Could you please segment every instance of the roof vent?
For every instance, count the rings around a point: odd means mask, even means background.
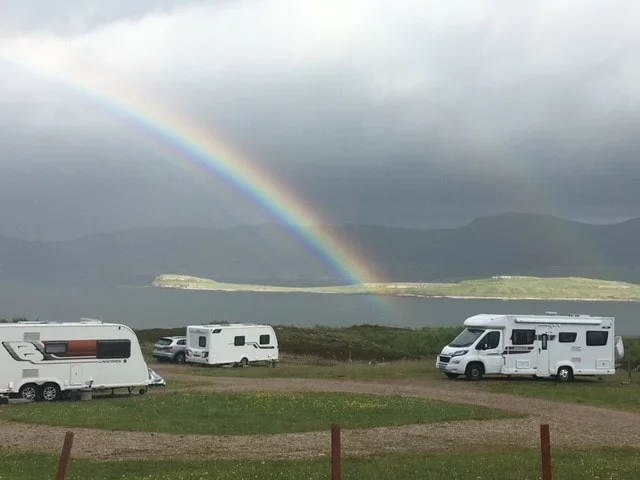
[[[101,324],[102,322],[101,320],[92,318],[83,317],[80,319],[80,323],[95,324]]]

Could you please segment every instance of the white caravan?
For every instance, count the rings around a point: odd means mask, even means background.
[[[128,326],[85,319],[78,322],[25,322],[0,324],[0,396],[8,397],[18,395],[26,400],[38,400],[53,401],[61,397],[63,392],[113,389],[120,388],[139,389],[143,394],[150,385],[164,384],[164,380],[148,367],[143,357],[136,334]]]
[[[212,324],[206,325],[188,326],[186,331],[187,343],[186,362],[210,365],[221,365],[230,364],[235,367],[247,365],[254,362],[266,362],[274,366],[278,360],[279,349],[276,334],[273,328],[269,325],[247,324]]]
[[[465,329],[443,349],[437,359],[437,368],[452,379],[464,374],[469,380],[479,380],[484,375],[498,374],[507,375],[531,375],[539,377],[553,377],[562,382],[571,381],[576,375],[614,375],[616,361],[622,360],[624,350],[621,337],[614,337],[614,318],[579,315],[561,316],[549,311],[547,315],[521,315],[483,314],[472,316],[464,321]]]

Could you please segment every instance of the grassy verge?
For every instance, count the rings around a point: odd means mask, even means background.
[[[418,329],[390,327],[374,325],[356,325],[342,328],[317,327],[274,326],[277,334],[280,352],[284,354],[314,356],[339,360],[375,360],[380,361],[419,358],[427,356],[434,356],[461,331],[463,327],[427,327]],[[169,329],[152,329],[135,331],[142,343],[151,344],[163,336],[172,335],[185,335],[186,327]]]
[[[46,404],[10,405],[0,410],[0,417],[12,420],[40,424],[120,430],[161,432],[187,434],[235,435],[268,434],[325,430],[333,423],[339,423],[345,428],[357,428],[464,420],[513,417],[513,414],[492,409],[406,397],[313,392],[309,393],[191,394],[116,398],[86,402]]]
[[[512,450],[448,454],[394,455],[378,457],[343,459],[343,476],[345,480],[366,479],[441,480],[476,479],[511,480],[515,478],[536,480],[540,478],[540,465],[539,452],[527,450]],[[198,460],[172,461],[164,460],[144,461],[98,462],[86,460],[72,460],[69,470],[68,480],[112,480],[126,478],[134,478],[148,480],[194,480],[206,479],[227,480],[258,480],[262,479],[281,480],[326,480],[330,474],[330,461],[326,459],[310,461],[228,461]],[[566,480],[594,480],[599,479],[622,480],[635,480],[640,469],[640,455],[637,451],[628,449],[604,449],[597,451],[553,451],[553,463],[554,477]],[[41,480],[53,478],[57,465],[56,455],[0,451],[0,478],[15,480]]]
[[[373,325],[355,325],[346,327],[310,327],[274,326],[278,339],[280,352],[287,355],[312,356],[328,359],[345,361],[349,359],[366,361],[375,360],[379,362],[394,360],[434,357],[461,331],[463,327],[439,327],[403,328]],[[145,351],[150,353],[153,342],[166,335],[185,335],[186,327],[169,329],[149,329],[136,331],[141,342],[146,344]],[[625,338],[625,367],[627,359],[631,359],[633,367],[640,363],[640,338]]]
[[[635,373],[631,384],[627,383],[629,378],[627,373],[620,373],[611,378],[606,378],[602,380],[582,379],[569,383],[559,383],[552,380],[538,380],[520,379],[512,381],[487,381],[482,385],[493,392],[512,394],[530,397],[588,405],[640,412],[640,377]]]
[[[342,362],[308,357],[306,358],[289,358],[280,362],[276,368],[257,365],[242,369],[208,367],[185,365],[178,368],[186,374],[216,377],[275,378],[315,378],[356,380],[409,379],[422,379],[436,375],[435,359],[401,361],[369,364],[365,362]],[[163,364],[151,364],[158,372],[163,373]],[[175,376],[175,370],[172,370],[173,378],[180,378]],[[168,384],[175,381],[171,379]]]

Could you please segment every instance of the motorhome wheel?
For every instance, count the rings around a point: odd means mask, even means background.
[[[478,363],[472,363],[467,367],[466,372],[466,376],[468,380],[477,381],[481,379],[484,373],[484,369],[482,364]]]

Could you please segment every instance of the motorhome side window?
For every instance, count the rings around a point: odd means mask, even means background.
[[[575,332],[559,332],[558,338],[560,343],[574,343],[577,337],[577,333]]]
[[[586,342],[587,346],[603,346],[607,344],[608,335],[608,331],[586,331]]]
[[[198,339],[198,346],[202,348],[206,347],[206,337],[204,336],[199,336]]]
[[[511,339],[513,345],[530,345],[534,343],[535,337],[535,330],[531,330],[513,329]]]
[[[234,345],[237,346],[244,346],[245,344],[245,336],[235,336],[234,339]]]
[[[486,344],[486,349],[493,349],[498,348],[500,340],[500,332],[494,331],[486,334],[484,338],[479,342],[479,346],[480,345]]]
[[[97,340],[97,353],[96,357],[99,359],[116,358],[129,358],[131,354],[131,342],[128,340]]]
[[[270,335],[266,334],[262,335],[260,335],[259,339],[259,343],[262,345],[268,345],[270,342]]]

